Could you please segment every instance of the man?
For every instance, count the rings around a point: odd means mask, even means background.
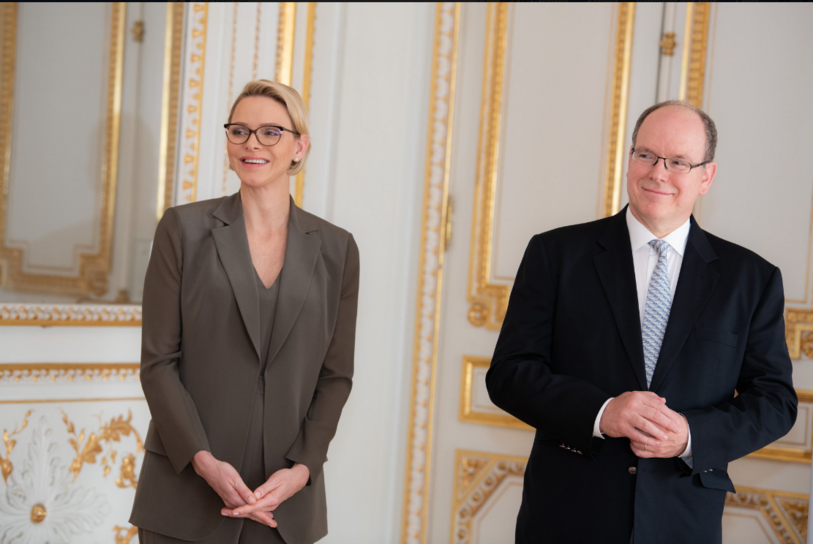
[[[697,197],[708,192],[715,175],[716,127],[705,113],[687,103],[672,101],[654,105],[642,113],[634,129],[627,178],[629,206],[613,217],[533,236],[519,269],[486,382],[493,403],[538,429],[525,474],[523,497],[516,528],[516,543],[710,543],[722,541],[721,521],[726,492],[735,490],[726,470],[729,462],[759,449],[787,433],[795,421],[797,405],[784,333],[781,271],[752,252],[703,231],[690,215]]]

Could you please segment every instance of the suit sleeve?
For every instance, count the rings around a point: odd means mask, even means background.
[[[296,439],[286,455],[287,459],[295,463],[301,463],[308,467],[310,474],[308,485],[320,474],[327,459],[328,446],[335,434],[340,416],[351,390],[354,365],[354,354],[359,282],[359,252],[352,235],[348,239],[341,288],[340,298],[335,328],[322,365],[313,398],[304,422]]]
[[[729,401],[719,405],[700,409],[684,411],[692,433],[693,473],[724,467],[729,462],[758,450],[786,434],[796,421],[798,399],[792,384],[792,366],[785,339],[784,298],[780,269],[774,269],[765,287],[751,319],[744,356],[737,383],[737,395]]]
[[[520,265],[510,298],[506,315],[486,379],[486,383],[491,400],[499,407],[548,436],[590,457],[597,452],[602,440],[593,438],[593,426],[598,412],[610,395],[586,381],[553,371],[563,365],[563,361],[551,361],[551,352],[557,295],[555,282],[543,239],[537,235],[530,242]]]
[[[202,424],[193,400],[180,380],[178,366],[182,352],[182,331],[181,290],[183,266],[181,227],[177,212],[171,208],[166,211],[157,228],[151,256],[146,274],[143,298],[141,372],[141,382],[154,424],[169,459],[176,474],[185,469],[198,451],[210,449]]]

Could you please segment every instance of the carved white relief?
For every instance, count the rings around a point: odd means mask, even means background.
[[[67,463],[57,455],[58,444],[52,440],[52,431],[43,415],[38,426],[33,432],[21,470],[11,473],[4,493],[0,499],[0,544],[34,544],[70,542],[74,535],[87,534],[102,523],[111,510],[108,498],[91,487],[83,487],[72,483],[72,477]]]

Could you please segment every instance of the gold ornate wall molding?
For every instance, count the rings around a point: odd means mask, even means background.
[[[616,30],[613,75],[611,94],[610,129],[606,162],[604,213],[605,217],[613,215],[620,210],[621,187],[623,182],[622,173],[624,160],[627,155],[627,149],[625,145],[627,115],[631,66],[633,30],[634,25],[635,3],[619,3]]]
[[[533,428],[505,412],[495,413],[480,411],[474,406],[477,371],[483,372],[489,368],[491,361],[490,357],[480,357],[464,355],[462,361],[461,383],[459,417],[460,421],[488,425],[528,430],[533,430]]]
[[[78,256],[78,275],[39,274],[25,271],[25,244],[21,247],[7,247],[6,229],[10,184],[11,135],[13,111],[18,7],[16,2],[2,4],[3,41],[0,56],[2,83],[0,90],[0,191],[0,281],[5,288],[18,291],[85,296],[91,295],[102,296],[108,292],[108,278],[111,268],[118,157],[126,7],[125,3],[115,2],[111,4],[111,22],[108,45],[107,96],[103,160],[99,168],[101,180],[100,211],[96,248],[80,246],[74,248],[74,254]]]
[[[803,355],[809,359],[813,359],[813,310],[808,310],[785,308],[786,341],[791,359],[800,359]]]
[[[285,84],[290,86],[292,81],[294,42],[296,23],[296,2],[280,2],[279,7],[277,41],[275,69],[275,81]]]
[[[711,13],[711,2],[688,2],[687,8],[684,43],[689,45],[684,48],[679,99],[687,101],[699,108],[703,108],[703,94],[704,90],[709,28]]]
[[[0,326],[119,326],[141,326],[142,313],[141,306],[91,305],[46,305],[24,304],[0,304]]]
[[[804,544],[807,540],[807,528],[809,495],[804,494],[737,486],[738,490],[736,494],[728,493],[725,502],[726,507],[735,507],[755,510],[768,521],[771,528],[781,542],[792,544]]]
[[[491,282],[495,202],[498,178],[504,79],[508,35],[507,31],[509,4],[492,3],[488,8],[480,125],[486,129],[478,145],[477,168],[468,281],[468,320],[475,327],[485,327],[490,330],[499,330],[506,314],[511,285]],[[632,42],[635,8],[635,3],[618,3],[610,97],[610,130],[607,149],[603,212],[605,216],[615,214],[620,206],[620,190],[622,182],[622,170],[626,149],[623,143],[625,138]]]
[[[183,127],[181,142],[183,147],[183,159],[180,168],[182,183],[179,199],[188,202],[194,202],[197,198],[198,170],[202,116],[208,21],[208,2],[195,2],[188,9],[188,32],[186,38],[187,56],[186,60],[184,94],[181,126]]]
[[[140,363],[5,363],[0,365],[0,384],[11,383],[85,383],[89,382],[98,383],[117,381],[138,381],[140,376]]]
[[[473,540],[473,523],[481,512],[490,505],[490,501],[509,477],[522,479],[525,473],[528,458],[465,450],[456,450],[454,494],[452,508],[451,542],[458,544],[470,544]]]
[[[452,133],[460,10],[460,3],[436,3],[434,45],[433,49],[424,188],[413,355],[413,363],[407,445],[401,540],[402,544],[424,544],[426,539],[435,391],[443,264],[445,245],[443,228],[447,206]]]
[[[180,78],[183,46],[184,12],[184,4],[180,2],[168,2],[167,7],[167,14],[165,34],[164,64],[162,98],[162,109],[159,151],[158,198],[156,209],[157,218],[159,221],[165,210],[173,205],[176,152],[178,135]]]
[[[235,69],[237,32],[238,13],[240,2],[234,2],[232,12],[232,21],[229,70],[229,77],[227,99],[225,109],[227,115],[231,112],[234,90],[234,73]],[[221,189],[221,196],[227,196],[227,187],[229,164],[228,150],[224,148],[223,157],[223,171]],[[257,61],[259,50],[258,46],[255,50],[255,65]],[[259,31],[255,39],[255,45],[258,45]]]
[[[306,107],[309,112],[310,104],[311,87],[313,64],[313,57],[315,30],[316,12],[317,2],[309,2],[307,9],[306,37],[304,66],[302,90],[302,97]],[[297,174],[295,181],[295,187],[294,200],[297,206],[302,207],[304,196],[305,168]]]

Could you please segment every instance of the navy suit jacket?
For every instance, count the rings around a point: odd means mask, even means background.
[[[726,470],[729,462],[761,448],[786,434],[796,420],[797,399],[791,380],[792,369],[784,335],[784,297],[780,270],[752,252],[702,231],[693,218],[669,320],[650,390],[665,398],[669,407],[686,415],[692,435],[693,469],[680,459],[638,459],[626,438],[594,438],[593,427],[598,411],[607,399],[632,390],[647,390],[636,284],[629,235],[623,211],[612,217],[543,233],[532,237],[519,269],[486,383],[494,404],[537,429],[527,468],[516,532],[517,543],[629,543],[633,529],[636,543],[720,543],[725,492],[735,490]]]

